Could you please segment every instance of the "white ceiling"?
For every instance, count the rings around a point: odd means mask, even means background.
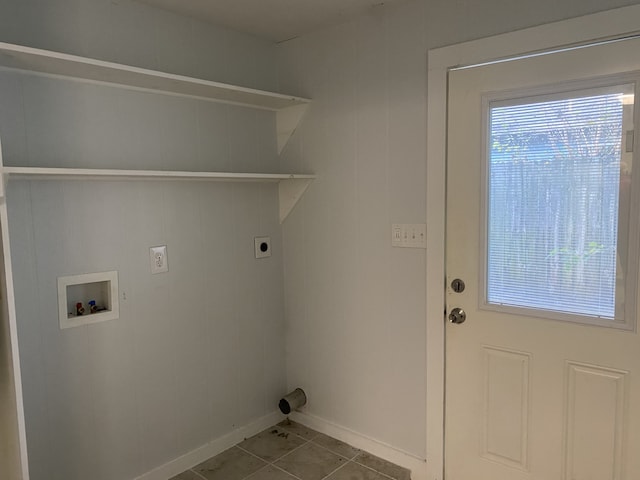
[[[277,42],[284,41],[321,28],[341,23],[367,11],[385,4],[398,3],[405,0],[138,0],[146,4],[234,29]]]

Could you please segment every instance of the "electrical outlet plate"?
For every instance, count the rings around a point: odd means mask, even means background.
[[[413,248],[426,248],[426,224],[392,224],[392,246],[396,247]]]
[[[255,259],[270,257],[271,255],[271,242],[270,237],[265,236],[265,237],[254,237],[255,251]]]
[[[150,259],[151,273],[154,274],[168,272],[167,246],[163,245],[163,246],[150,247]]]

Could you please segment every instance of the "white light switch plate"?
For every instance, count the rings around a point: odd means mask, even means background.
[[[426,224],[392,224],[392,246],[396,247],[411,248],[426,248]]]
[[[168,272],[167,246],[162,246],[150,247],[150,259],[151,273],[154,274]]]

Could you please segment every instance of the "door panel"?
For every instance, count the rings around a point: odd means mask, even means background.
[[[620,478],[621,473],[624,424],[624,406],[626,399],[626,377],[629,372],[566,361],[566,373],[567,384],[565,398],[565,426],[564,437],[566,442],[565,465],[565,478]]]
[[[525,470],[528,469],[529,407],[529,371],[531,354],[523,352],[517,352],[495,347],[483,346],[484,393],[483,416],[481,439],[482,444],[481,455],[486,458],[505,465]]]
[[[612,246],[617,275],[624,271],[629,290],[616,284],[616,294],[625,294],[626,323],[620,328],[607,328],[601,325],[619,326],[616,319],[575,315],[560,305],[561,313],[486,303],[485,271],[488,245],[486,219],[488,170],[482,156],[489,151],[487,108],[490,102],[552,95],[631,83],[637,97],[640,66],[640,40],[628,40],[450,72],[447,183],[447,285],[459,277],[467,286],[461,294],[447,288],[447,313],[457,306],[466,312],[466,322],[446,325],[445,479],[449,480],[516,480],[520,479],[605,480],[632,479],[640,468],[640,400],[640,342],[635,331],[635,300],[637,296],[637,255],[638,175],[631,172],[636,153],[621,161],[628,145],[621,134],[616,162],[629,170],[620,173],[620,201],[624,203],[622,181],[630,181],[630,213],[616,204],[607,206],[619,215],[634,215],[632,222],[621,222],[615,233],[630,245],[630,254],[621,259],[620,241]],[[548,253],[538,255],[544,262],[561,253],[569,259],[563,263],[550,259],[571,282],[577,281],[567,269],[580,268],[594,256],[606,253],[604,245],[583,238],[575,242],[586,247],[581,250],[549,245]],[[586,237],[587,227],[576,226],[566,235]],[[523,261],[514,263],[524,276],[533,265]],[[558,222],[568,221],[559,201]],[[633,118],[624,121],[638,124],[636,107]],[[584,288],[590,287],[593,277],[586,277]],[[592,214],[590,223],[606,217]],[[557,151],[548,161],[560,162]],[[585,194],[585,202],[593,202],[594,195]],[[566,188],[579,188],[575,181]],[[623,269],[621,262],[634,267]]]

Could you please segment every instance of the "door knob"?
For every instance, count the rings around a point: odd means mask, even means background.
[[[455,324],[461,324],[465,322],[466,318],[466,312],[462,309],[457,307],[452,309],[448,317],[449,322]]]

